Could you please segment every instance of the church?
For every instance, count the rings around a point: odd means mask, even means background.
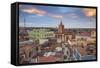
[[[75,33],[74,32],[65,30],[64,26],[62,22],[62,20],[58,26],[56,33],[55,31],[55,36],[57,39],[58,40],[61,42],[67,42],[68,40],[75,39]]]

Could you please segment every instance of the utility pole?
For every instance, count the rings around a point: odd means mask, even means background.
[[[24,30],[26,26],[26,18],[24,16]]]

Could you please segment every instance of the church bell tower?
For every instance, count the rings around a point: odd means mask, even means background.
[[[61,21],[58,27],[58,32],[62,34],[64,33],[64,26],[62,22],[63,21]]]

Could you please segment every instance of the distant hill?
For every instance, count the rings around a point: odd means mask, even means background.
[[[65,28],[65,31],[87,31],[96,30],[96,28]],[[26,28],[25,29],[29,30],[30,31],[34,29],[50,29],[52,31],[57,31],[57,28],[49,27],[24,27]],[[24,29],[23,27],[19,27],[19,29]]]

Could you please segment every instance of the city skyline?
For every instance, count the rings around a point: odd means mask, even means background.
[[[63,24],[64,24],[65,28],[96,28],[96,9],[92,8],[86,8],[70,7],[65,7],[51,6],[47,6],[31,5],[19,5],[19,26],[21,26],[21,27],[25,25],[23,24],[25,23],[26,25],[25,26],[28,27],[51,27],[56,28],[60,22],[61,20]]]

